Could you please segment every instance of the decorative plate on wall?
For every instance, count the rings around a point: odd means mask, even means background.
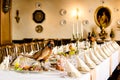
[[[41,33],[43,31],[43,27],[41,25],[37,25],[35,28],[35,30],[37,33]]]
[[[84,20],[82,21],[83,25],[88,25],[89,23],[89,21],[88,20]]]
[[[36,5],[35,3],[36,8],[40,8],[41,7],[41,3],[40,2],[36,2]]]
[[[37,23],[42,23],[45,19],[45,13],[41,10],[36,10],[33,14],[33,20]]]
[[[66,14],[68,12],[64,9],[61,9],[60,11],[60,15],[62,15],[62,16]]]
[[[66,19],[65,21],[64,19],[60,21],[60,25],[65,25],[66,23]]]
[[[117,24],[120,25],[120,20],[119,21],[118,19]]]

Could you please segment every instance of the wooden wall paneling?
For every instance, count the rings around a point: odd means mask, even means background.
[[[5,13],[2,11],[2,0],[0,0],[0,6],[1,6],[0,10],[1,8],[0,13],[0,43],[1,45],[5,44],[9,44],[12,43],[11,34],[11,8],[9,12]],[[13,1],[9,1],[11,2]],[[9,3],[11,4],[13,3]]]

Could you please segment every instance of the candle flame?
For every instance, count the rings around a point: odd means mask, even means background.
[[[79,9],[77,7],[76,12],[76,18],[78,21],[79,17]]]
[[[79,9],[80,8],[75,8],[77,9],[73,11],[72,14],[75,18],[76,16],[77,21],[79,18],[79,14],[80,16]]]

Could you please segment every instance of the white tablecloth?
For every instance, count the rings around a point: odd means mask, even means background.
[[[79,78],[72,78],[65,76],[67,77],[63,77],[61,73],[59,72],[48,72],[34,73],[23,73],[12,71],[0,71],[0,76],[1,74],[0,80],[90,80],[90,73],[85,74],[81,74],[83,75]]]
[[[12,71],[0,71],[0,80],[107,80],[111,73],[115,69],[119,62],[119,51],[117,51],[110,56],[110,57],[105,60],[100,64],[96,66],[97,67],[89,72],[90,73],[82,74],[83,75],[79,78],[72,78],[65,76],[67,77],[63,77],[62,73],[60,72],[49,72],[33,73],[23,73]]]
[[[95,68],[96,70],[96,79],[94,80],[107,80],[110,75],[109,76],[110,70],[109,66],[110,68],[110,58],[108,58],[105,60]]]
[[[111,67],[110,72],[110,76],[112,74],[116,67],[119,63],[119,59],[120,59],[119,55],[120,55],[119,51],[116,51],[115,53],[111,55],[110,60],[111,58],[110,63],[110,69]]]

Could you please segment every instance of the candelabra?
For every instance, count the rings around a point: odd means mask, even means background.
[[[80,33],[75,34],[71,35],[73,36],[73,40],[77,41],[76,42],[76,46],[77,50],[76,48],[76,54],[79,54],[79,41],[83,40],[82,39],[82,35],[81,37]]]
[[[78,54],[79,53],[79,41],[82,41],[83,38],[83,25],[82,25],[82,21],[81,21],[80,27],[79,27],[79,9],[78,8],[76,9],[76,15],[75,14],[76,24],[73,22],[73,33],[72,34],[73,39],[76,42],[76,47],[77,47],[76,54]],[[76,25],[76,26],[75,25]],[[75,28],[76,27],[76,28]]]

